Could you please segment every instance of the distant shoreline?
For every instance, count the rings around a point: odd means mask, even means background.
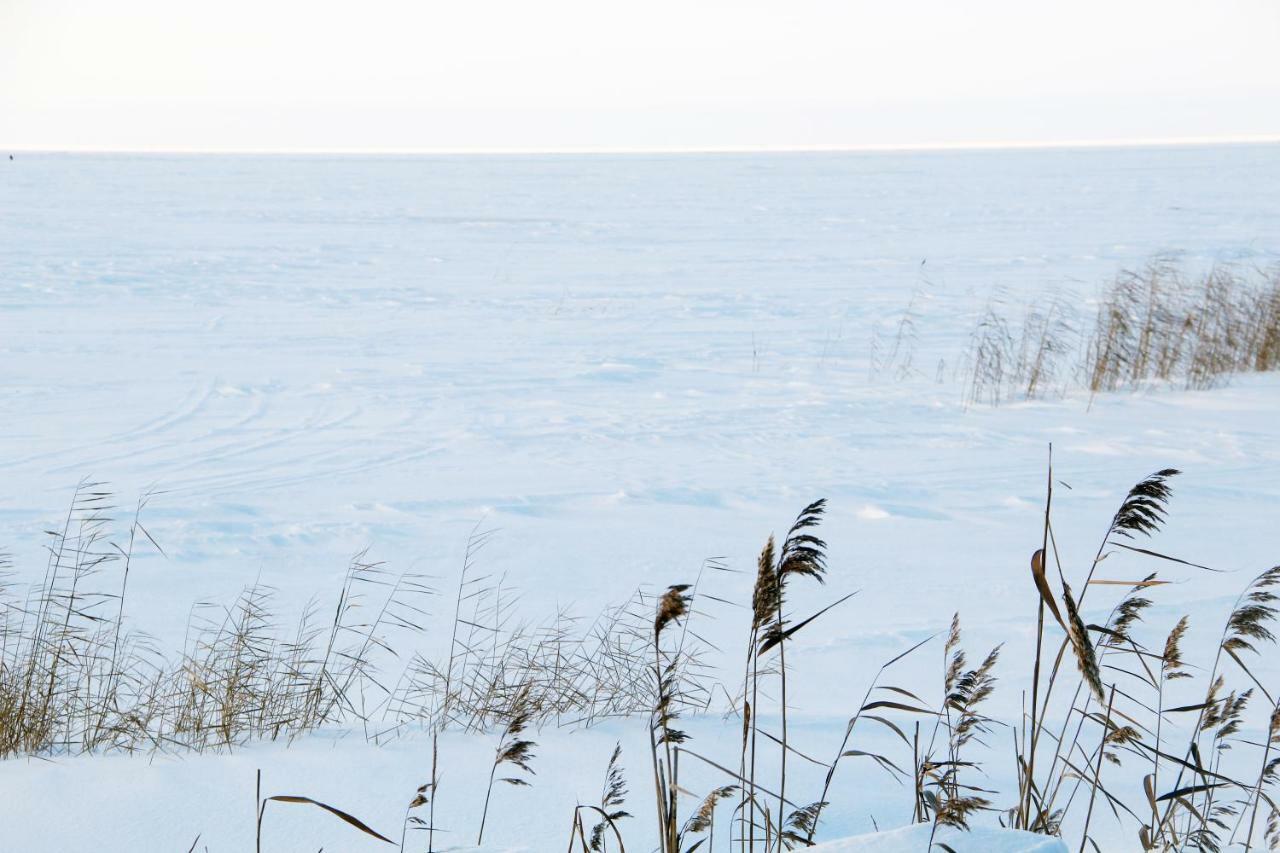
[[[84,147],[0,147],[0,151],[17,154],[172,155],[257,156],[350,156],[354,157],[455,156],[665,156],[730,154],[734,155],[945,152],[1149,148],[1250,146],[1280,144],[1280,135],[1271,136],[1217,137],[1184,137],[1160,139],[1074,140],[1036,142],[991,142],[929,143],[808,146],[723,146],[652,148],[601,147],[567,148],[486,148],[464,149],[448,148],[326,149],[322,148],[308,149],[94,148]]]

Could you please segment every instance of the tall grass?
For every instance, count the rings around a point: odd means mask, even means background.
[[[430,605],[439,595],[425,576],[395,572],[361,554],[352,559],[329,608],[310,601],[294,620],[285,620],[269,585],[253,583],[227,604],[199,601],[191,610],[182,649],[166,651],[129,625],[129,574],[138,548],[160,549],[144,526],[145,498],[120,522],[113,494],[102,483],[81,483],[65,515],[47,534],[48,561],[40,581],[24,591],[8,574],[0,574],[0,756],[106,751],[227,749],[252,740],[289,739],[327,724],[355,725],[378,743],[411,726],[480,731],[507,725],[518,707],[536,724],[583,725],[639,713],[653,706],[647,623],[652,596],[643,590],[584,624],[562,613],[544,624],[517,621],[518,596],[499,579],[477,574],[474,560],[485,535],[473,537],[454,604],[453,643],[443,660],[424,653],[428,628],[440,629]],[[708,679],[690,678],[675,701],[679,707],[705,708],[711,697]],[[689,637],[670,663],[681,674],[700,670],[701,643]]]
[[[1066,295],[1057,295],[1046,306],[1032,305],[1025,308],[1018,324],[1006,317],[1004,300],[994,299],[986,306],[966,348],[962,363],[968,365],[964,377],[964,396],[966,405],[986,404],[995,405],[1018,399],[1034,399],[1064,394],[1071,387],[1079,368],[1070,361],[1079,346],[1081,326],[1075,309]]]
[[[1171,258],[1156,258],[1139,270],[1123,271],[1099,296],[1096,311],[1090,317],[1063,296],[1055,296],[1045,305],[1030,305],[1019,319],[1011,318],[1003,301],[993,301],[984,311],[971,337],[965,354],[964,395],[967,405],[1056,396],[1078,387],[1094,394],[1159,385],[1205,390],[1223,384],[1236,374],[1280,369],[1280,269],[1252,270],[1220,265],[1198,275],[1190,274]]]
[[[704,793],[696,826],[713,826],[718,801],[740,791],[731,823],[737,832],[721,839],[720,849],[741,853],[790,849],[814,843],[833,788],[832,779],[841,760],[857,758],[896,778],[910,776],[913,820],[933,825],[929,848],[951,849],[935,837],[941,826],[964,830],[985,812],[1014,827],[1051,835],[1070,833],[1077,849],[1100,849],[1093,834],[1099,811],[1130,825],[1135,843],[1145,850],[1220,850],[1232,842],[1247,849],[1273,843],[1280,817],[1272,792],[1280,774],[1280,712],[1274,698],[1250,667],[1247,657],[1273,641],[1280,567],[1264,571],[1247,587],[1229,614],[1211,666],[1195,677],[1182,647],[1188,624],[1185,616],[1149,646],[1139,634],[1153,593],[1167,582],[1157,572],[1166,567],[1198,572],[1215,570],[1163,552],[1145,541],[1158,535],[1165,524],[1176,470],[1165,468],[1133,485],[1112,515],[1093,559],[1074,573],[1063,563],[1053,529],[1052,490],[1047,493],[1041,549],[1034,557],[1028,585],[1036,591],[1041,639],[1059,639],[1043,670],[1040,657],[1053,647],[1037,640],[1032,704],[1019,727],[991,717],[982,709],[996,688],[1000,646],[971,667],[962,648],[958,614],[944,642],[940,701],[931,709],[922,689],[878,684],[886,668],[930,643],[923,640],[881,666],[826,772],[818,799],[800,806],[784,792],[794,787],[781,754],[805,755],[790,743],[779,711],[777,731],[766,731],[757,712],[762,681],[775,680],[778,696],[786,673],[779,654],[771,667],[760,667],[761,656],[813,620],[778,620],[790,547],[767,542],[758,563],[748,635],[748,661],[741,704],[743,733],[737,771],[690,748],[685,733],[673,731],[660,694],[651,727],[660,850],[688,850],[675,815],[680,754],[693,756],[724,775],[726,784]],[[1009,793],[991,789],[974,750],[991,752],[1004,732],[1013,733],[1017,788]],[[850,747],[861,721],[879,723],[909,749],[910,773],[891,755]],[[785,541],[801,543],[812,577],[825,562],[824,544],[812,534],[824,508],[821,501],[805,509]],[[1119,552],[1151,562],[1154,570],[1136,581],[1098,576],[1099,566]],[[688,617],[687,587],[673,587],[658,605],[654,646],[671,620]],[[1084,618],[1086,598],[1119,589],[1103,624],[1088,623]],[[754,757],[767,741],[779,750],[776,777],[764,779]],[[1267,697],[1261,741],[1248,734],[1257,724],[1247,722],[1253,695]],[[1176,683],[1183,698],[1199,683],[1202,699],[1175,705],[1166,692]],[[1171,730],[1182,732],[1186,747],[1172,746]],[[1244,684],[1232,689],[1227,664]],[[888,698],[871,699],[873,691],[888,691]],[[1198,717],[1187,730],[1185,714]]]
[[[502,784],[521,785],[532,780],[533,730],[546,725],[584,726],[611,717],[646,719],[655,823],[625,822],[626,783],[617,749],[609,760],[599,806],[576,806],[571,816],[569,850],[655,849],[668,853],[773,853],[808,846],[821,838],[832,799],[855,797],[873,772],[903,782],[903,814],[931,829],[930,849],[948,850],[942,836],[984,820],[1068,839],[1077,850],[1100,849],[1096,829],[1103,815],[1125,826],[1138,849],[1166,851],[1262,850],[1280,846],[1280,700],[1255,661],[1273,650],[1280,609],[1280,565],[1258,573],[1224,615],[1222,629],[1209,649],[1188,648],[1190,619],[1147,625],[1165,573],[1215,571],[1159,548],[1178,471],[1162,469],[1132,485],[1107,521],[1093,558],[1073,566],[1058,546],[1050,464],[1044,513],[1026,582],[1035,599],[1030,700],[1019,720],[996,720],[985,709],[999,682],[1002,646],[969,661],[957,613],[941,645],[941,676],[933,686],[883,682],[887,671],[937,638],[922,639],[879,666],[827,762],[789,729],[787,654],[800,631],[816,632],[824,615],[853,597],[849,591],[809,615],[792,613],[788,591],[796,581],[827,579],[826,544],[817,534],[826,502],[806,505],[779,544],[769,536],[760,554],[744,626],[745,666],[728,712],[738,715],[742,736],[731,756],[706,755],[681,725],[682,717],[709,709],[716,674],[703,664],[696,626],[720,563],[708,562],[694,584],[677,584],[656,595],[643,590],[582,627],[564,613],[538,627],[518,621],[515,596],[501,577],[482,574],[476,556],[489,535],[474,533],[445,622],[427,609],[435,593],[425,579],[391,572],[361,555],[351,563],[324,623],[309,606],[290,630],[282,631],[270,588],[254,584],[226,607],[197,606],[182,652],[171,660],[128,628],[127,573],[138,546],[158,547],[142,525],[146,501],[127,516],[116,548],[112,496],[99,484],[83,483],[50,540],[44,577],[23,598],[10,582],[0,625],[0,732],[5,755],[112,750],[226,749],[254,738],[292,738],[323,724],[359,727],[376,744],[409,726],[498,734],[487,789],[457,794],[484,801],[477,832],[520,811],[518,798],[491,810]],[[401,851],[422,834],[433,852],[441,770],[433,736],[429,778],[408,800],[401,829]],[[258,795],[259,831],[267,802],[310,804],[387,843],[395,843],[345,812],[300,794]],[[433,629],[451,641],[439,661],[417,653],[395,673],[396,653]],[[993,756],[1012,755],[1014,788],[1001,791],[987,780]],[[1150,568],[1142,577],[1103,576],[1101,566],[1121,554]],[[890,748],[871,751],[870,726],[890,737]],[[692,760],[704,769],[694,783],[682,769]],[[818,774],[794,772],[799,761],[818,766]]]
[[[1151,381],[1178,383],[1193,389],[1213,388],[1233,373],[1270,371],[1280,367],[1280,270],[1247,274],[1229,267],[1216,267],[1199,276],[1190,278],[1169,260],[1155,260],[1141,271],[1122,273],[1101,301],[1086,355],[1088,388],[1094,393],[1138,386]]]

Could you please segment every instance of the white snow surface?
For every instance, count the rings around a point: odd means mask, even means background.
[[[130,581],[129,623],[176,647],[195,600],[227,601],[255,578],[277,587],[279,607],[295,615],[312,595],[331,601],[350,556],[363,548],[395,569],[429,573],[448,591],[474,526],[499,530],[482,563],[523,591],[521,611],[536,622],[563,608],[586,619],[639,586],[689,582],[709,556],[743,573],[718,579],[716,596],[744,603],[758,548],[813,498],[829,498],[827,585],[795,589],[796,613],[860,591],[788,651],[793,742],[812,754],[831,754],[878,665],[961,616],[971,657],[1006,642],[989,714],[1015,721],[1029,678],[1036,596],[1025,567],[1040,538],[1047,444],[1055,445],[1056,533],[1069,578],[1080,578],[1120,498],[1142,475],[1167,466],[1182,468],[1161,550],[1226,570],[1220,576],[1167,565],[1146,622],[1154,636],[1190,612],[1189,649],[1210,645],[1247,578],[1278,561],[1272,531],[1280,488],[1280,376],[1248,376],[1203,393],[1166,388],[965,409],[958,373],[966,340],[992,299],[1014,315],[1045,295],[1064,294],[1087,316],[1097,290],[1121,269],[1174,250],[1192,270],[1220,262],[1265,266],[1280,260],[1280,146],[1194,148],[789,155],[522,157],[255,157],[24,155],[0,164],[1,543],[22,582],[40,578],[44,533],[83,476],[108,481],[126,503],[154,485],[147,527],[167,552],[137,558]],[[425,778],[425,740],[412,734],[375,748],[358,732],[320,732],[290,745],[257,745],[230,755],[67,756],[0,762],[5,850],[185,850],[198,832],[211,851],[248,849],[254,770],[262,767],[268,791],[325,799],[398,833],[405,800]],[[595,801],[612,744],[622,741],[636,828],[648,818],[642,720],[584,731],[541,730],[535,786],[499,792],[516,818],[493,822],[492,850],[561,850],[574,803]],[[909,821],[910,797],[875,768],[843,763],[819,840]],[[463,845],[474,829],[493,739],[449,737],[440,803]],[[336,823],[285,806],[267,816],[268,850],[376,849]],[[700,627],[737,665],[745,612],[721,606]],[[687,726],[705,755],[734,755],[734,725],[713,714]],[[893,682],[937,693],[941,649],[905,661]],[[1011,791],[1008,731],[997,732],[985,759],[990,787]],[[1094,815],[1105,850],[1132,849],[1133,826]],[[914,831],[887,834],[872,848],[856,837],[825,850],[900,850]],[[1114,555],[1107,576],[1137,579],[1154,569],[1135,555]],[[1117,588],[1090,593],[1085,620],[1105,620]],[[821,774],[799,762],[792,790],[816,797]],[[868,733],[862,748],[902,749],[891,737]],[[724,781],[690,767],[692,790]],[[900,341],[895,367],[875,370],[878,358]]]
[[[1067,846],[1059,839],[1023,832],[979,827],[967,832],[947,827],[939,827],[933,837],[933,842],[945,844],[958,853],[1067,853]],[[816,853],[919,853],[928,849],[933,828],[928,825],[916,825],[883,832],[867,834],[818,845],[809,849]]]

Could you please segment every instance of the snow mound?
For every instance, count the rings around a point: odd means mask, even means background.
[[[939,842],[945,844],[957,853],[1068,853],[1061,839],[1019,831],[988,828],[974,828],[967,832],[941,826],[934,837],[934,850],[942,852],[945,848],[937,846]],[[815,853],[907,853],[925,853],[932,828],[930,824],[919,824],[898,829],[853,837],[818,845],[810,849]]]

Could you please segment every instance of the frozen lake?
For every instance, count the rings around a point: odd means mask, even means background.
[[[701,556],[749,551],[813,495],[831,495],[836,513],[883,501],[918,519],[946,514],[953,490],[997,478],[1010,495],[1037,488],[1044,438],[1037,433],[992,471],[979,453],[984,433],[1026,414],[962,414],[956,362],[986,300],[1067,289],[1085,299],[1120,270],[1160,252],[1181,251],[1192,266],[1218,261],[1267,264],[1280,257],[1280,147],[1195,148],[693,156],[575,156],[378,158],[22,155],[0,168],[0,415],[5,421],[0,541],[23,556],[83,476],[109,481],[128,502],[148,484],[170,492],[154,502],[153,527],[186,579],[212,594],[235,588],[256,571],[283,587],[314,588],[314,572],[336,577],[349,553],[370,543],[383,558],[449,572],[466,531],[483,515],[505,531],[493,551],[527,555],[513,572],[541,586],[550,569],[528,559],[572,547],[585,584],[603,594],[684,571]],[[914,296],[919,347],[912,387],[869,374],[873,333],[891,334]],[[1085,474],[1100,466],[1090,455],[1061,458],[1063,469]],[[584,542],[578,532],[586,517],[611,534]],[[1117,488],[1148,466],[1137,458],[1122,470]]]
[[[287,591],[337,577],[348,555],[366,545],[395,565],[451,573],[466,531],[480,519],[504,529],[492,551],[524,586],[559,595],[549,579],[568,571],[581,592],[616,597],[638,580],[660,583],[711,555],[747,554],[813,496],[831,496],[835,517],[872,506],[913,519],[945,518],[959,494],[998,481],[1001,492],[969,508],[989,518],[993,502],[1038,488],[1045,434],[1004,435],[1026,412],[962,413],[956,368],[979,311],[994,293],[1016,300],[1064,288],[1086,299],[1118,271],[1164,251],[1182,251],[1192,267],[1218,261],[1267,264],[1280,257],[1280,147],[1191,148],[762,155],[371,158],[23,155],[0,170],[0,343],[5,357],[0,412],[6,424],[0,538],[17,556],[29,555],[81,476],[109,481],[127,503],[147,485],[169,492],[154,502],[151,525],[185,579],[175,594],[227,594],[258,572]],[[891,336],[913,296],[919,340],[914,383],[870,375],[874,331]],[[1059,457],[1064,473],[1113,472],[1088,453]],[[1119,488],[1151,466],[1137,457],[1100,486]],[[1114,445],[1101,412],[1080,424]],[[1157,465],[1189,463],[1178,441]],[[1080,417],[1079,406],[1067,406],[1049,420]],[[145,588],[160,596],[172,571]],[[582,537],[583,524],[608,535]]]
[[[1036,599],[1024,567],[1040,536],[1046,445],[1055,442],[1058,475],[1073,487],[1060,495],[1059,544],[1085,562],[1126,488],[1153,469],[1181,467],[1165,550],[1236,572],[1227,578],[1188,574],[1159,594],[1161,630],[1188,607],[1217,614],[1253,574],[1278,560],[1271,533],[1280,486],[1280,380],[1248,376],[1213,392],[1156,391],[965,409],[958,374],[965,343],[990,299],[1019,306],[1041,294],[1066,293],[1081,307],[1120,270],[1177,251],[1190,269],[1218,262],[1268,266],[1280,259],[1280,145],[1195,148],[684,156],[328,157],[22,155],[0,164],[0,471],[0,549],[13,553],[19,578],[38,577],[43,537],[83,476],[108,481],[126,504],[154,485],[148,527],[169,554],[141,558],[130,590],[132,619],[165,639],[180,638],[193,600],[224,600],[258,576],[294,607],[313,594],[330,596],[355,551],[453,583],[468,532],[478,524],[501,529],[482,559],[520,588],[533,618],[565,605],[585,616],[636,587],[688,581],[706,556],[749,571],[764,539],[815,497],[829,497],[830,589],[800,593],[797,607],[861,588],[824,637],[803,641],[793,702],[821,735],[860,698],[866,680],[803,679],[868,655],[879,661],[944,626],[955,608],[966,614],[973,648],[1022,636]],[[914,316],[913,361],[901,378],[873,369],[873,341],[892,336],[909,304]],[[1015,712],[1025,675],[1025,647],[1009,650],[1000,701]],[[745,601],[750,578],[733,577],[718,594]]]

